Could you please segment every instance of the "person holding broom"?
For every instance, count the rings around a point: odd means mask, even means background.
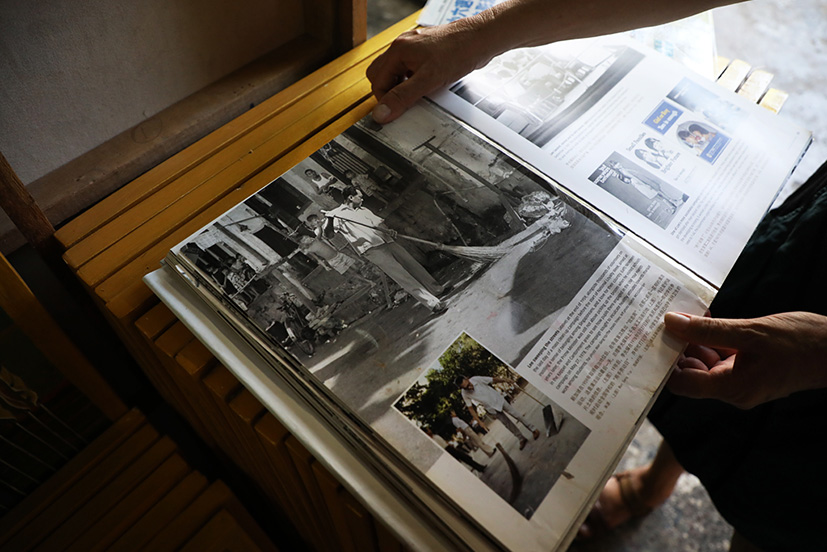
[[[395,241],[396,232],[386,227],[382,218],[362,206],[360,193],[350,194],[344,203],[335,209],[323,212],[326,218],[322,231],[329,238],[335,231],[344,236],[356,252],[376,266],[418,301],[434,313],[444,312],[447,308],[438,297],[446,290],[433,277],[411,254]]]

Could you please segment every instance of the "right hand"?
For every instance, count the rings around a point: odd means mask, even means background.
[[[480,39],[475,22],[479,18],[467,18],[445,25],[415,29],[404,33],[392,42],[389,48],[372,62],[366,73],[379,104],[373,109],[373,117],[379,124],[385,124],[397,118],[423,96],[458,80],[472,71],[487,64],[493,57],[485,52],[485,41]]]

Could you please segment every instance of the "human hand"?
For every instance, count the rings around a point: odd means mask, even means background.
[[[676,368],[669,380],[668,387],[673,393],[689,397],[718,399],[745,410],[774,399],[785,397],[797,391],[827,387],[827,317],[805,312],[790,312],[752,319],[718,319],[667,312],[664,319],[667,331],[690,344],[677,363]]]
[[[474,17],[461,19],[450,24],[416,29],[404,33],[394,40],[388,49],[375,59],[368,68],[366,74],[371,83],[373,92],[379,102],[372,112],[376,122],[384,124],[396,119],[423,96],[458,80],[470,72],[487,64],[496,53],[487,51],[486,42],[479,34],[479,24],[487,19],[482,13]]]

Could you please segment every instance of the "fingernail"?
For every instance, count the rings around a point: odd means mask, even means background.
[[[374,121],[380,124],[385,123],[391,113],[390,109],[387,105],[380,103],[373,109],[372,114]]]
[[[684,313],[667,312],[664,317],[664,320],[666,328],[671,331],[682,332],[688,329],[690,321],[690,317]]]

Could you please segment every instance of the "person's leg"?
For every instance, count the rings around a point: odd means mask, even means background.
[[[481,437],[477,434],[470,428],[463,428],[463,434],[476,446],[480,449],[487,455],[490,457],[495,453],[495,449],[486,444]]]
[[[509,403],[505,402],[503,406],[503,411],[509,414],[517,420],[528,429],[531,431],[535,439],[539,436],[539,432],[536,427],[532,424],[518,411]]]
[[[397,260],[395,248],[387,246],[394,244],[386,244],[368,249],[363,255],[418,301],[432,310],[441,308],[442,304],[437,297],[428,291],[420,281],[416,278]]]
[[[662,441],[651,464],[629,470],[614,476],[607,482],[589,516],[580,530],[579,535],[586,538],[601,530],[612,529],[633,518],[640,516],[657,507],[667,500],[672,493],[679,478],[684,470],[676,458],[671,448],[666,441]]]
[[[430,293],[436,296],[441,295],[444,291],[444,286],[439,283],[403,246],[398,243],[394,242],[386,245],[392,252],[395,258],[405,269],[412,276]]]
[[[521,433],[519,429],[503,411],[498,412],[490,412],[491,415],[498,420],[519,440],[521,444],[527,442],[526,437]]]

